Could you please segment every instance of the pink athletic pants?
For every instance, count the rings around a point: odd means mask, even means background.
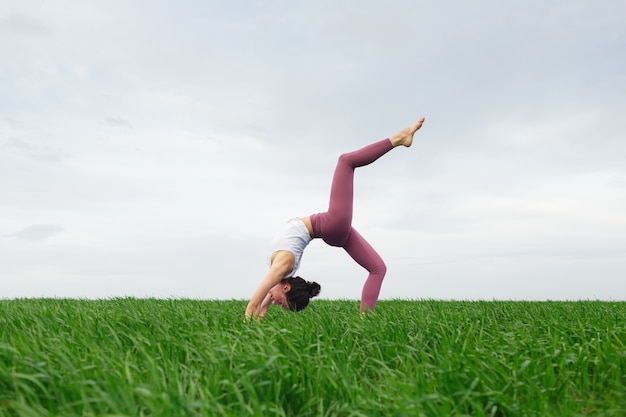
[[[361,312],[375,307],[386,271],[386,265],[380,256],[374,249],[351,225],[353,212],[353,184],[355,168],[367,165],[373,162],[393,148],[390,139],[384,139],[352,152],[343,154],[339,157],[332,181],[328,211],[311,215],[311,221],[315,238],[322,238],[328,245],[342,247],[356,262],[368,271],[369,275],[363,287],[360,308]]]

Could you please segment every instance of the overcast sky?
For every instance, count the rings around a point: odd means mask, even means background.
[[[47,297],[107,298],[116,296],[248,299],[267,270],[266,251],[271,239],[289,218],[325,211],[332,172],[338,155],[386,137],[425,115],[427,120],[411,148],[398,148],[356,174],[354,225],[382,255],[389,267],[380,298],[577,300],[582,299],[626,300],[626,2],[621,0],[435,1],[138,1],[0,0],[0,298]],[[299,274],[322,285],[321,297],[358,299],[367,274],[342,250],[314,240],[305,253]]]

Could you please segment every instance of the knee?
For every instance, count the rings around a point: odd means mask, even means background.
[[[382,261],[381,268],[381,273],[383,277],[385,276],[387,271],[387,267],[385,263],[383,262]]]
[[[377,263],[375,272],[380,278],[381,281],[385,276],[387,271],[387,267],[384,261],[382,259]]]
[[[338,165],[344,164],[349,165],[350,165],[350,157],[349,153],[343,153],[345,154],[341,154],[338,158]]]

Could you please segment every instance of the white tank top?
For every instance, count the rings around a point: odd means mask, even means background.
[[[285,277],[292,277],[299,268],[302,255],[304,250],[312,239],[306,226],[300,218],[291,218],[281,232],[271,241],[269,255],[267,261],[269,266],[271,263],[271,256],[277,251],[286,250],[294,255],[294,269]]]

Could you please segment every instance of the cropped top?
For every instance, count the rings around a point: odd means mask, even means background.
[[[303,252],[312,239],[306,226],[301,218],[293,218],[288,221],[286,225],[280,233],[274,237],[270,244],[269,250],[270,249],[267,261],[268,265],[271,265],[271,257],[275,252],[283,250],[290,252],[294,255],[294,269],[285,277],[292,277],[299,268]]]

